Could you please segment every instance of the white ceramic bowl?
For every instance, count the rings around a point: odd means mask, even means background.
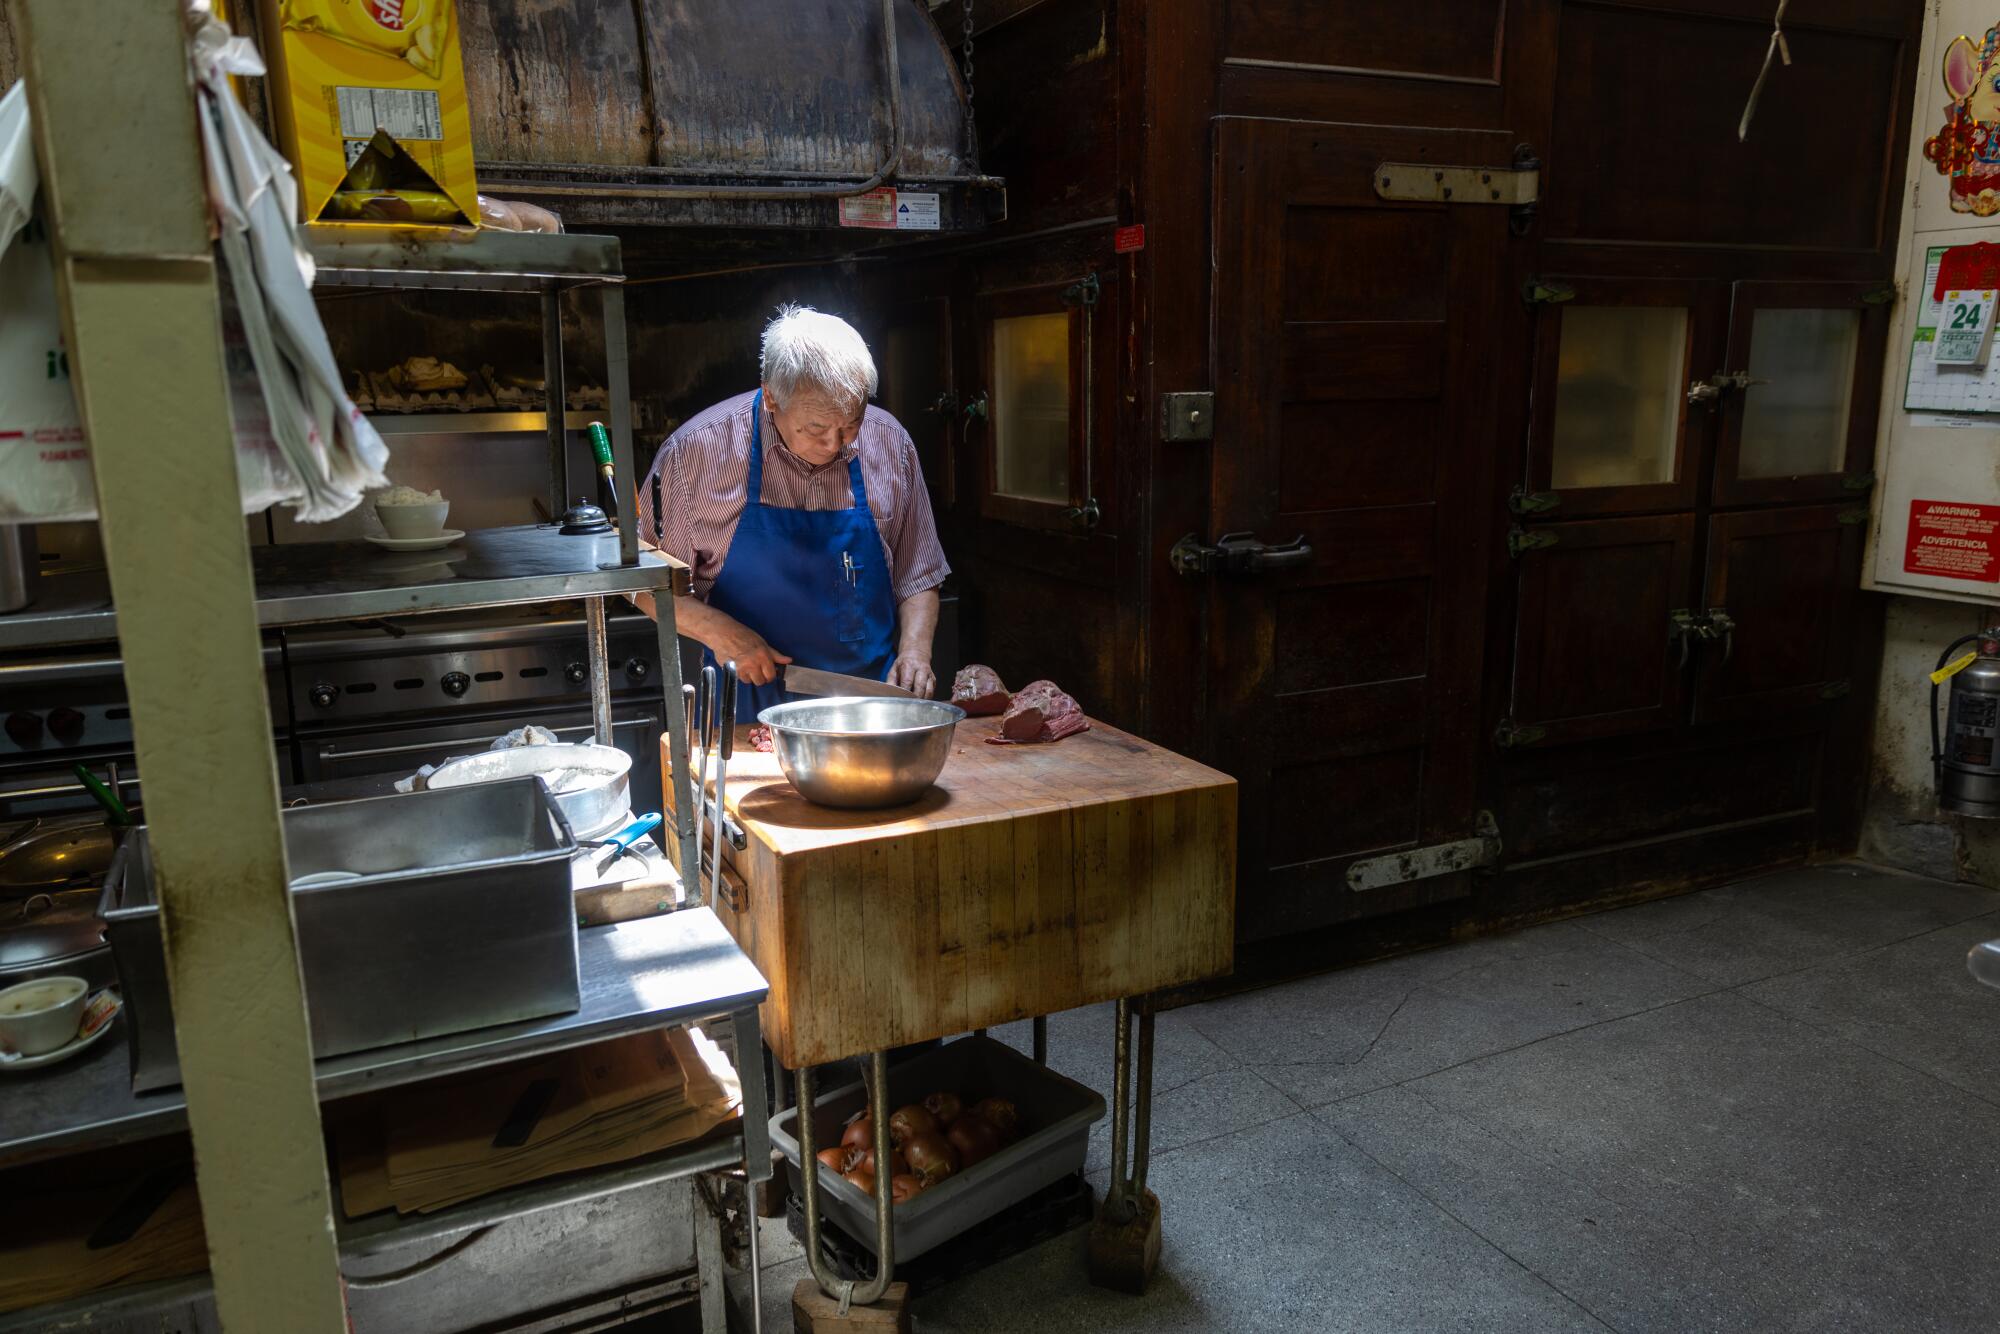
[[[406,539],[434,537],[442,532],[450,505],[449,501],[404,505],[376,504],[376,512],[388,537],[396,539]]]
[[[51,1052],[70,1042],[77,1034],[89,989],[85,979],[71,976],[58,976],[22,983],[0,991],[0,1040],[24,1056],[36,1056]]]

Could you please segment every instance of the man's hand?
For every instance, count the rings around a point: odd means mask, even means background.
[[[755,632],[731,620],[727,627],[718,627],[715,639],[709,646],[720,664],[735,661],[741,681],[756,686],[767,685],[777,678],[780,666],[792,662],[791,658],[774,650]]]
[[[936,678],[928,657],[906,652],[898,655],[891,667],[887,683],[908,690],[919,698],[930,699],[936,687]]]

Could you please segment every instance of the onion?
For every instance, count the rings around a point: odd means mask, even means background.
[[[999,1130],[983,1117],[968,1112],[955,1120],[947,1133],[948,1142],[957,1153],[962,1168],[968,1168],[996,1153],[1005,1146],[1005,1139]]]
[[[934,1117],[940,1128],[948,1128],[959,1116],[963,1110],[963,1102],[957,1094],[946,1091],[935,1092],[924,1099],[923,1105]]]
[[[846,1173],[842,1174],[844,1179],[854,1185],[866,1196],[873,1194],[875,1186],[875,1178],[872,1172],[859,1168],[855,1168]]]
[[[892,1138],[897,1145],[903,1145],[913,1138],[928,1135],[935,1136],[942,1130],[938,1121],[924,1105],[912,1103],[897,1110],[890,1118],[890,1130]]]
[[[839,1146],[818,1151],[816,1157],[823,1168],[836,1174],[843,1174],[850,1168],[849,1151]]]
[[[924,1184],[917,1176],[906,1173],[898,1173],[892,1177],[892,1199],[894,1203],[900,1204],[912,1198],[924,1189]]]
[[[1018,1137],[1020,1126],[1019,1113],[1014,1103],[1006,1099],[995,1097],[987,1097],[968,1109],[967,1114],[981,1117],[992,1125],[1000,1134],[1004,1143],[1011,1142]]]
[[[841,1139],[841,1146],[853,1150],[873,1149],[874,1137],[872,1123],[868,1113],[863,1112],[858,1114],[847,1123]]]
[[[934,1134],[913,1136],[903,1147],[912,1172],[921,1180],[925,1187],[933,1186],[953,1175],[958,1167],[954,1151],[944,1137]]]
[[[846,1165],[847,1170],[865,1170],[872,1174],[876,1171],[876,1149],[852,1151]],[[889,1159],[892,1175],[909,1173],[909,1167],[906,1157],[900,1149],[893,1149]]]

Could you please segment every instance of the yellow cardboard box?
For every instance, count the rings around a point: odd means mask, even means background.
[[[261,0],[272,103],[280,145],[291,160],[301,186],[303,222],[332,216],[327,207],[357,156],[379,129],[387,132],[463,214],[458,225],[476,224],[478,213],[470,121],[457,28],[456,0]]]

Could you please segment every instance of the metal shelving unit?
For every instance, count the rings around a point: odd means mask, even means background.
[[[562,294],[570,290],[593,289],[600,297],[606,352],[606,385],[615,474],[623,487],[634,483],[630,387],[621,252],[617,238],[591,235],[520,233],[482,229],[406,228],[392,225],[320,223],[304,227],[308,249],[318,269],[316,285],[323,288],[467,290],[539,295],[541,304],[546,402],[566,403],[561,328]],[[569,495],[564,414],[540,413],[547,432],[550,469],[549,513],[560,514],[567,508]],[[637,559],[637,529],[628,523],[621,532],[621,560],[628,565]]]
[[[396,554],[362,541],[259,547],[252,554],[257,620],[263,627],[394,617],[580,598],[584,602],[594,719],[606,736],[610,714],[605,599],[644,593],[654,595],[670,756],[682,911],[579,933],[584,999],[578,1012],[317,1061],[313,1081],[320,1101],[553,1052],[635,1032],[726,1016],[732,1023],[745,1109],[734,1133],[636,1161],[530,1184],[420,1217],[380,1216],[337,1224],[343,1259],[738,1163],[753,1186],[771,1175],[758,1012],[768,985],[701,901],[688,747],[673,599],[691,593],[690,571],[676,560],[638,549],[635,515],[627,511],[617,534],[564,536],[553,524],[475,531],[448,548]],[[552,401],[562,398],[560,296],[586,286],[602,293],[615,473],[628,488],[634,477],[620,254],[615,238],[319,225],[305,229],[322,285],[373,288],[444,288],[538,293],[542,299],[546,372]],[[181,1089],[134,1095],[120,1044],[109,1045],[10,1096],[0,1126],[0,1167],[168,1133],[188,1124]],[[32,609],[0,618],[0,650],[110,641],[119,625],[104,572],[83,572],[47,578]],[[147,1302],[207,1297],[206,1275],[104,1294],[0,1317],[0,1330],[58,1327],[113,1309],[144,1310]],[[532,414],[549,431],[554,511],[566,508],[564,415]],[[704,1294],[705,1324],[722,1310]]]
[[[624,1035],[727,1015],[749,1014],[754,1036],[756,1011],[768,986],[707,907],[583,930],[578,935],[583,1004],[575,1012],[327,1058],[315,1063],[315,1082],[321,1102],[535,1057]],[[125,1049],[120,1044],[105,1043],[63,1069],[62,1076],[29,1081],[8,1091],[6,1117],[0,1123],[0,1167],[172,1133],[185,1127],[186,1102],[179,1088],[133,1093]],[[744,1132],[752,1154],[768,1149],[768,1128],[760,1118],[746,1118]],[[762,1062],[743,1076],[761,1081]]]

